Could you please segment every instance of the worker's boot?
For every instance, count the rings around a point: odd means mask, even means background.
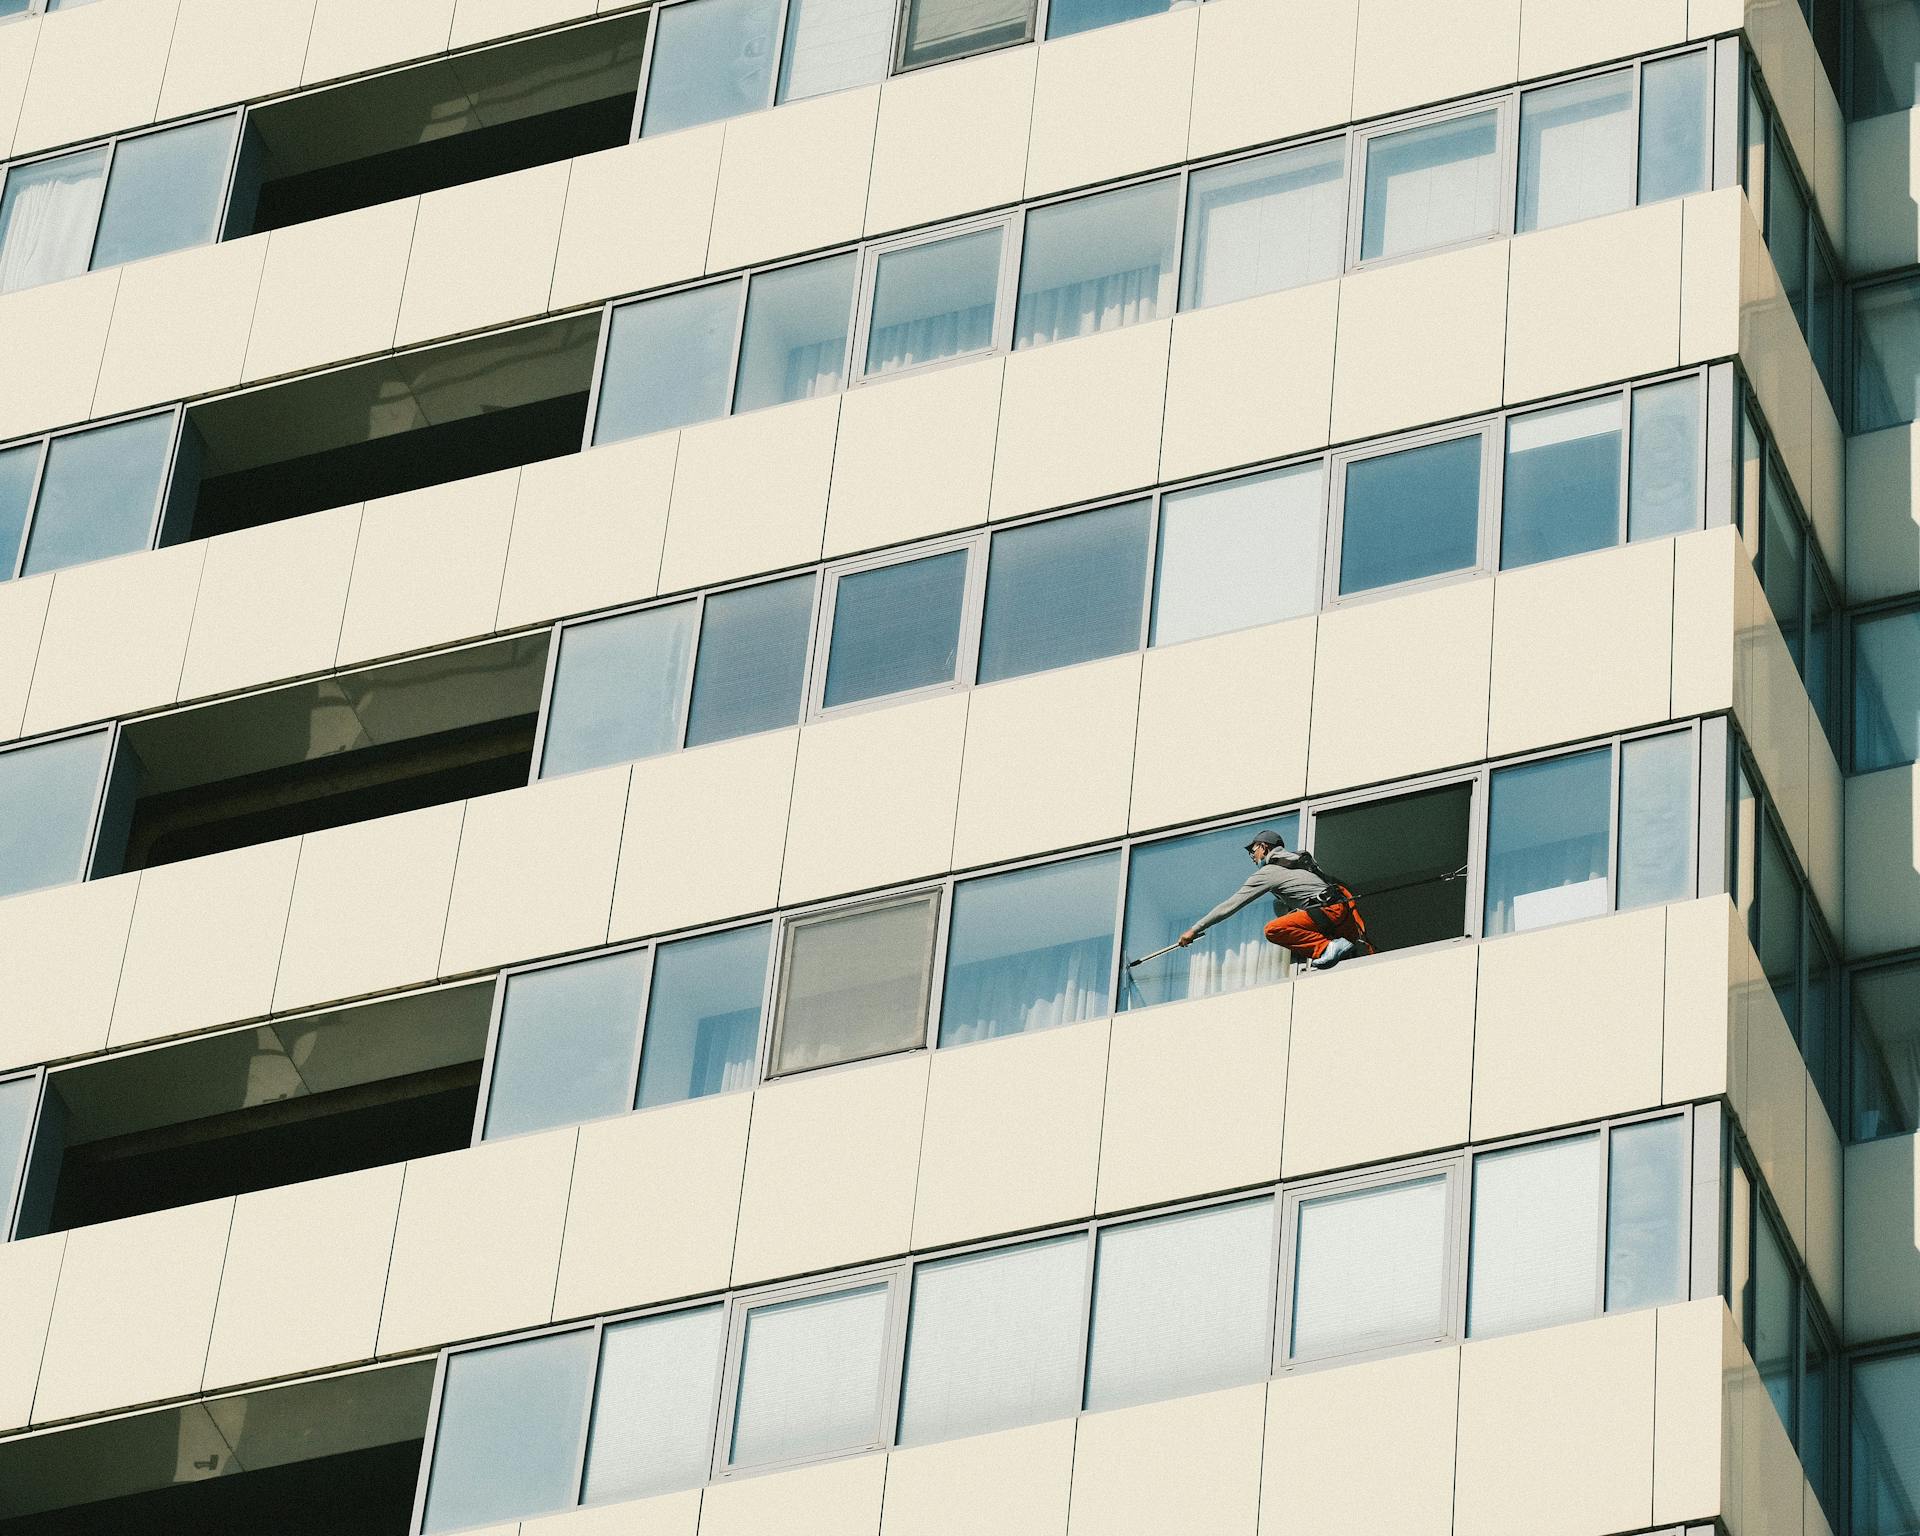
[[[1356,951],[1357,947],[1353,942],[1345,938],[1333,938],[1319,956],[1309,962],[1311,968],[1318,970],[1330,969],[1348,956]]]

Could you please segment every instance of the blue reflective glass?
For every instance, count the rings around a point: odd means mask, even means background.
[[[1135,650],[1141,642],[1147,561],[1149,504],[1142,501],[1033,524],[995,535],[991,547],[978,676],[985,683]]]
[[[227,115],[120,141],[116,148],[92,260],[97,269],[206,243],[217,236],[234,141],[234,118]]]
[[[0,752],[0,897],[39,888],[73,882],[83,878],[92,833],[97,789],[104,769],[108,737],[103,730]]]
[[[1162,13],[1170,8],[1170,0],[1052,0],[1048,15],[1047,36],[1051,39],[1112,25],[1140,17]]]
[[[1048,1028],[1106,1014],[1110,1009],[1119,854],[1107,853],[964,882],[955,889],[941,1015],[940,1044],[949,1045]]]
[[[682,700],[692,651],[695,603],[683,602],[564,628],[548,712],[540,775],[554,776],[671,751],[679,744]]]
[[[1612,766],[1610,748],[1601,748],[1500,769],[1491,776],[1484,932],[1491,936],[1599,914],[1609,909],[1608,858]]]
[[[1501,515],[1501,567],[1513,568],[1607,547],[1620,540],[1621,525],[1622,396],[1617,393],[1563,407],[1514,417],[1508,423]]]
[[[1476,434],[1351,462],[1346,469],[1339,589],[1343,595],[1473,567],[1478,561],[1481,436]]]
[[[1863,617],[1854,624],[1853,637],[1852,771],[1859,774],[1920,759],[1920,608]]]
[[[876,263],[865,367],[870,376],[986,349],[993,344],[1003,231],[997,226],[884,252]]]
[[[729,375],[739,307],[739,283],[734,280],[626,305],[612,312],[593,431],[594,444],[620,440],[724,416],[727,412]]]
[[[51,439],[22,573],[34,574],[149,548],[172,444],[174,419],[171,411]]]
[[[967,552],[960,550],[845,575],[837,583],[824,703],[830,707],[953,681],[956,675],[967,569]]]
[[[1910,1536],[1920,1524],[1920,1437],[1913,1432],[1920,1420],[1920,1350],[1854,1361],[1850,1373],[1852,1391],[1850,1476],[1852,1536]]]
[[[764,923],[664,945],[657,948],[647,1013],[637,1107],[644,1108],[753,1086],[771,930]]]
[[[626,1112],[646,974],[646,953],[637,949],[515,975],[508,979],[494,1055],[483,1136],[497,1138]]]
[[[695,0],[686,4],[661,6],[655,14],[656,35],[641,131],[645,137],[755,111],[771,105],[776,43],[783,0]]]
[[[815,577],[809,575],[711,595],[706,601],[697,653],[687,732],[688,747],[795,724],[799,718],[812,620]]]
[[[0,452],[0,582],[10,578],[17,564],[21,540],[24,533],[40,459],[41,444],[34,442]]]

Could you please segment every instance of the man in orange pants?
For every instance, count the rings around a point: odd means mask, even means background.
[[[1329,969],[1350,955],[1373,953],[1352,890],[1323,871],[1306,851],[1290,852],[1277,832],[1262,830],[1246,847],[1257,868],[1240,887],[1178,938],[1179,946],[1187,947],[1209,928],[1264,895],[1272,896],[1276,914],[1264,927],[1265,937],[1318,970]]]

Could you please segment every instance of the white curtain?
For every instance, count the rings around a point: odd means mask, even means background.
[[[949,972],[942,1009],[942,1044],[956,1044],[1049,1028],[1099,1016],[1109,1012],[1109,971],[1112,955],[1112,937],[1103,933],[1080,941],[960,966]]]
[[[7,176],[4,199],[0,206],[0,293],[69,277],[86,269],[102,194],[105,151],[100,150],[15,168]]]
[[[1167,271],[1156,262],[1125,271],[1106,274],[1023,295],[1020,307],[1020,333],[1015,346],[1027,346],[1081,336],[1155,318],[1160,311]]]
[[[837,391],[841,381],[841,365],[845,347],[844,335],[826,340],[789,347],[784,372],[784,401],[809,399]]]
[[[920,317],[876,329],[869,344],[868,374],[877,374],[982,349],[991,343],[994,304],[988,303]]]

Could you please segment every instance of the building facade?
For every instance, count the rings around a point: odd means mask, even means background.
[[[0,1531],[779,1536],[1914,1536],[1920,1498],[1920,11],[1892,0],[657,0],[0,0]],[[1173,946],[1242,879],[1254,834],[1279,835],[1360,894],[1373,952],[1314,971],[1263,939],[1264,900]]]

